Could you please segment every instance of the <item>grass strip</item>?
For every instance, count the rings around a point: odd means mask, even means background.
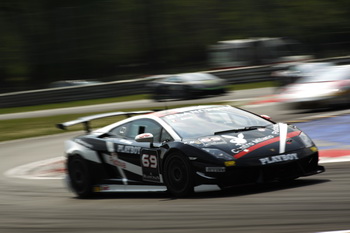
[[[0,114],[17,113],[21,112],[25,112],[41,110],[45,110],[70,107],[85,106],[98,104],[102,104],[120,102],[136,100],[144,99],[148,99],[150,98],[148,94],[142,94],[140,95],[135,95],[120,97],[109,98],[105,98],[90,100],[75,101],[62,103],[51,104],[31,106],[21,107],[4,108],[0,109]],[[275,82],[267,81],[268,82],[250,83],[240,84],[228,86],[230,90],[239,90],[259,88],[276,86]]]
[[[148,99],[149,95],[144,94],[142,95],[136,95],[121,97],[106,98],[89,100],[76,101],[61,103],[52,104],[40,105],[31,106],[19,107],[6,108],[0,109],[0,114],[16,113],[33,111],[42,110],[47,110],[51,109],[64,108],[82,106],[87,106],[91,105],[102,104],[111,103],[128,101],[144,99]]]
[[[0,142],[4,141],[27,138],[30,137],[42,136],[56,134],[67,132],[59,129],[55,127],[56,124],[76,119],[84,116],[97,114],[106,112],[97,112],[93,113],[70,114],[53,116],[32,118],[5,120],[0,120]],[[47,105],[16,108],[16,112],[33,111],[37,110],[50,109],[65,107],[70,107],[88,105],[125,101],[128,101],[146,98],[148,95],[139,95],[135,96],[112,98],[95,100],[79,101],[67,103]],[[125,117],[119,116],[117,117],[105,118],[92,121],[91,124],[92,128],[98,128],[116,122]],[[267,87],[271,87],[275,83],[269,82],[263,82],[265,83],[253,84],[255,85],[245,84],[235,85],[235,91],[239,87],[243,89],[247,89]],[[69,128],[69,131],[76,131],[82,129],[82,125],[77,125]],[[117,111],[129,111],[148,110],[150,109],[126,109]],[[193,105],[191,104],[185,104],[187,105],[172,106],[172,108],[187,106]],[[0,113],[10,113],[3,110]],[[227,104],[226,102],[221,104]]]
[[[40,136],[56,134],[68,132],[55,127],[56,124],[59,123],[75,119],[87,115],[86,113],[84,114],[74,114],[54,116],[34,118],[21,119],[5,120],[0,121],[0,130],[3,134],[0,134],[0,141],[4,141],[11,140]],[[123,118],[121,117],[114,117],[112,118],[107,118],[96,120],[92,122],[92,128],[97,128],[113,123]],[[82,129],[82,124],[70,127],[68,131],[76,131]]]

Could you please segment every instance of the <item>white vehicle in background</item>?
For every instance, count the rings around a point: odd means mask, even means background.
[[[293,83],[302,78],[309,77],[317,75],[320,75],[326,71],[326,70],[335,65],[334,63],[330,62],[296,62],[298,63],[286,64],[280,65],[281,70],[275,71],[271,74],[274,79],[276,82],[279,88],[282,88],[287,85]],[[284,69],[281,67],[284,66]]]
[[[281,93],[279,97],[284,104],[290,108],[297,109],[329,108],[341,105],[345,107],[349,107],[350,99],[350,65],[340,65],[338,66],[333,66],[325,70],[321,73],[314,75],[301,78],[293,84],[287,85]]]

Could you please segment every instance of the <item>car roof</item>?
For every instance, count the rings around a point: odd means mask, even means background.
[[[97,129],[92,132],[97,133],[101,133],[106,132],[119,125],[122,124],[135,120],[140,119],[153,119],[159,122],[160,121],[164,121],[160,119],[165,116],[181,113],[198,110],[211,108],[218,107],[232,107],[228,105],[200,105],[198,106],[193,106],[177,108],[166,110],[157,111],[141,115],[139,115],[127,118],[116,122],[101,128]]]
[[[149,114],[152,115],[153,115],[157,117],[162,117],[179,113],[191,111],[205,109],[224,106],[226,105],[198,105],[200,106],[195,106],[183,107],[166,110],[158,111]],[[226,106],[228,106],[227,104]]]
[[[297,84],[302,83],[324,82],[327,81],[334,81],[348,79],[348,76],[350,72],[350,65],[336,65],[338,66],[333,66],[324,71],[322,74],[314,76],[306,77],[305,77],[301,79],[296,82]]]
[[[157,75],[148,77],[147,79],[153,80],[155,82],[162,82],[167,81],[170,79],[175,78],[180,79],[186,81],[196,81],[214,79],[212,80],[220,79],[220,78],[210,73],[202,72],[193,72],[191,73],[181,73],[169,75],[170,74],[164,75]]]
[[[167,122],[162,119],[164,117],[169,116],[175,114],[190,112],[194,112],[200,110],[206,109],[223,108],[228,107],[233,108],[235,108],[229,105],[198,105],[200,106],[195,106],[183,107],[166,110],[157,111],[135,116],[130,117],[116,122],[95,130],[89,133],[96,136],[101,135],[105,133],[107,133],[114,128],[124,124],[126,124],[133,121],[141,119],[148,119],[153,120],[157,122],[169,132],[175,140],[180,140],[182,139]]]

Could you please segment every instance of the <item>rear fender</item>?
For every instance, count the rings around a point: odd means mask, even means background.
[[[89,145],[85,144],[83,145],[75,141],[71,140],[65,142],[66,154],[67,158],[68,158],[74,155],[79,155],[83,158],[89,161],[97,163],[102,163],[102,162],[99,157],[97,152],[91,149]]]

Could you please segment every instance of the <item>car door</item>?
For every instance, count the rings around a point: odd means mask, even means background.
[[[169,97],[174,98],[181,98],[184,90],[185,90],[185,84],[184,80],[182,80],[181,76],[171,76],[166,80],[167,86],[167,90]]]
[[[129,184],[134,183],[145,183],[149,182],[154,183],[161,183],[160,172],[160,149],[159,147],[166,134],[160,124],[151,119],[138,119],[112,129],[109,134],[111,136],[108,141],[109,161],[117,170],[119,177],[129,182]],[[152,133],[154,136],[154,141],[152,144],[148,142],[136,142],[134,137],[143,133]]]

